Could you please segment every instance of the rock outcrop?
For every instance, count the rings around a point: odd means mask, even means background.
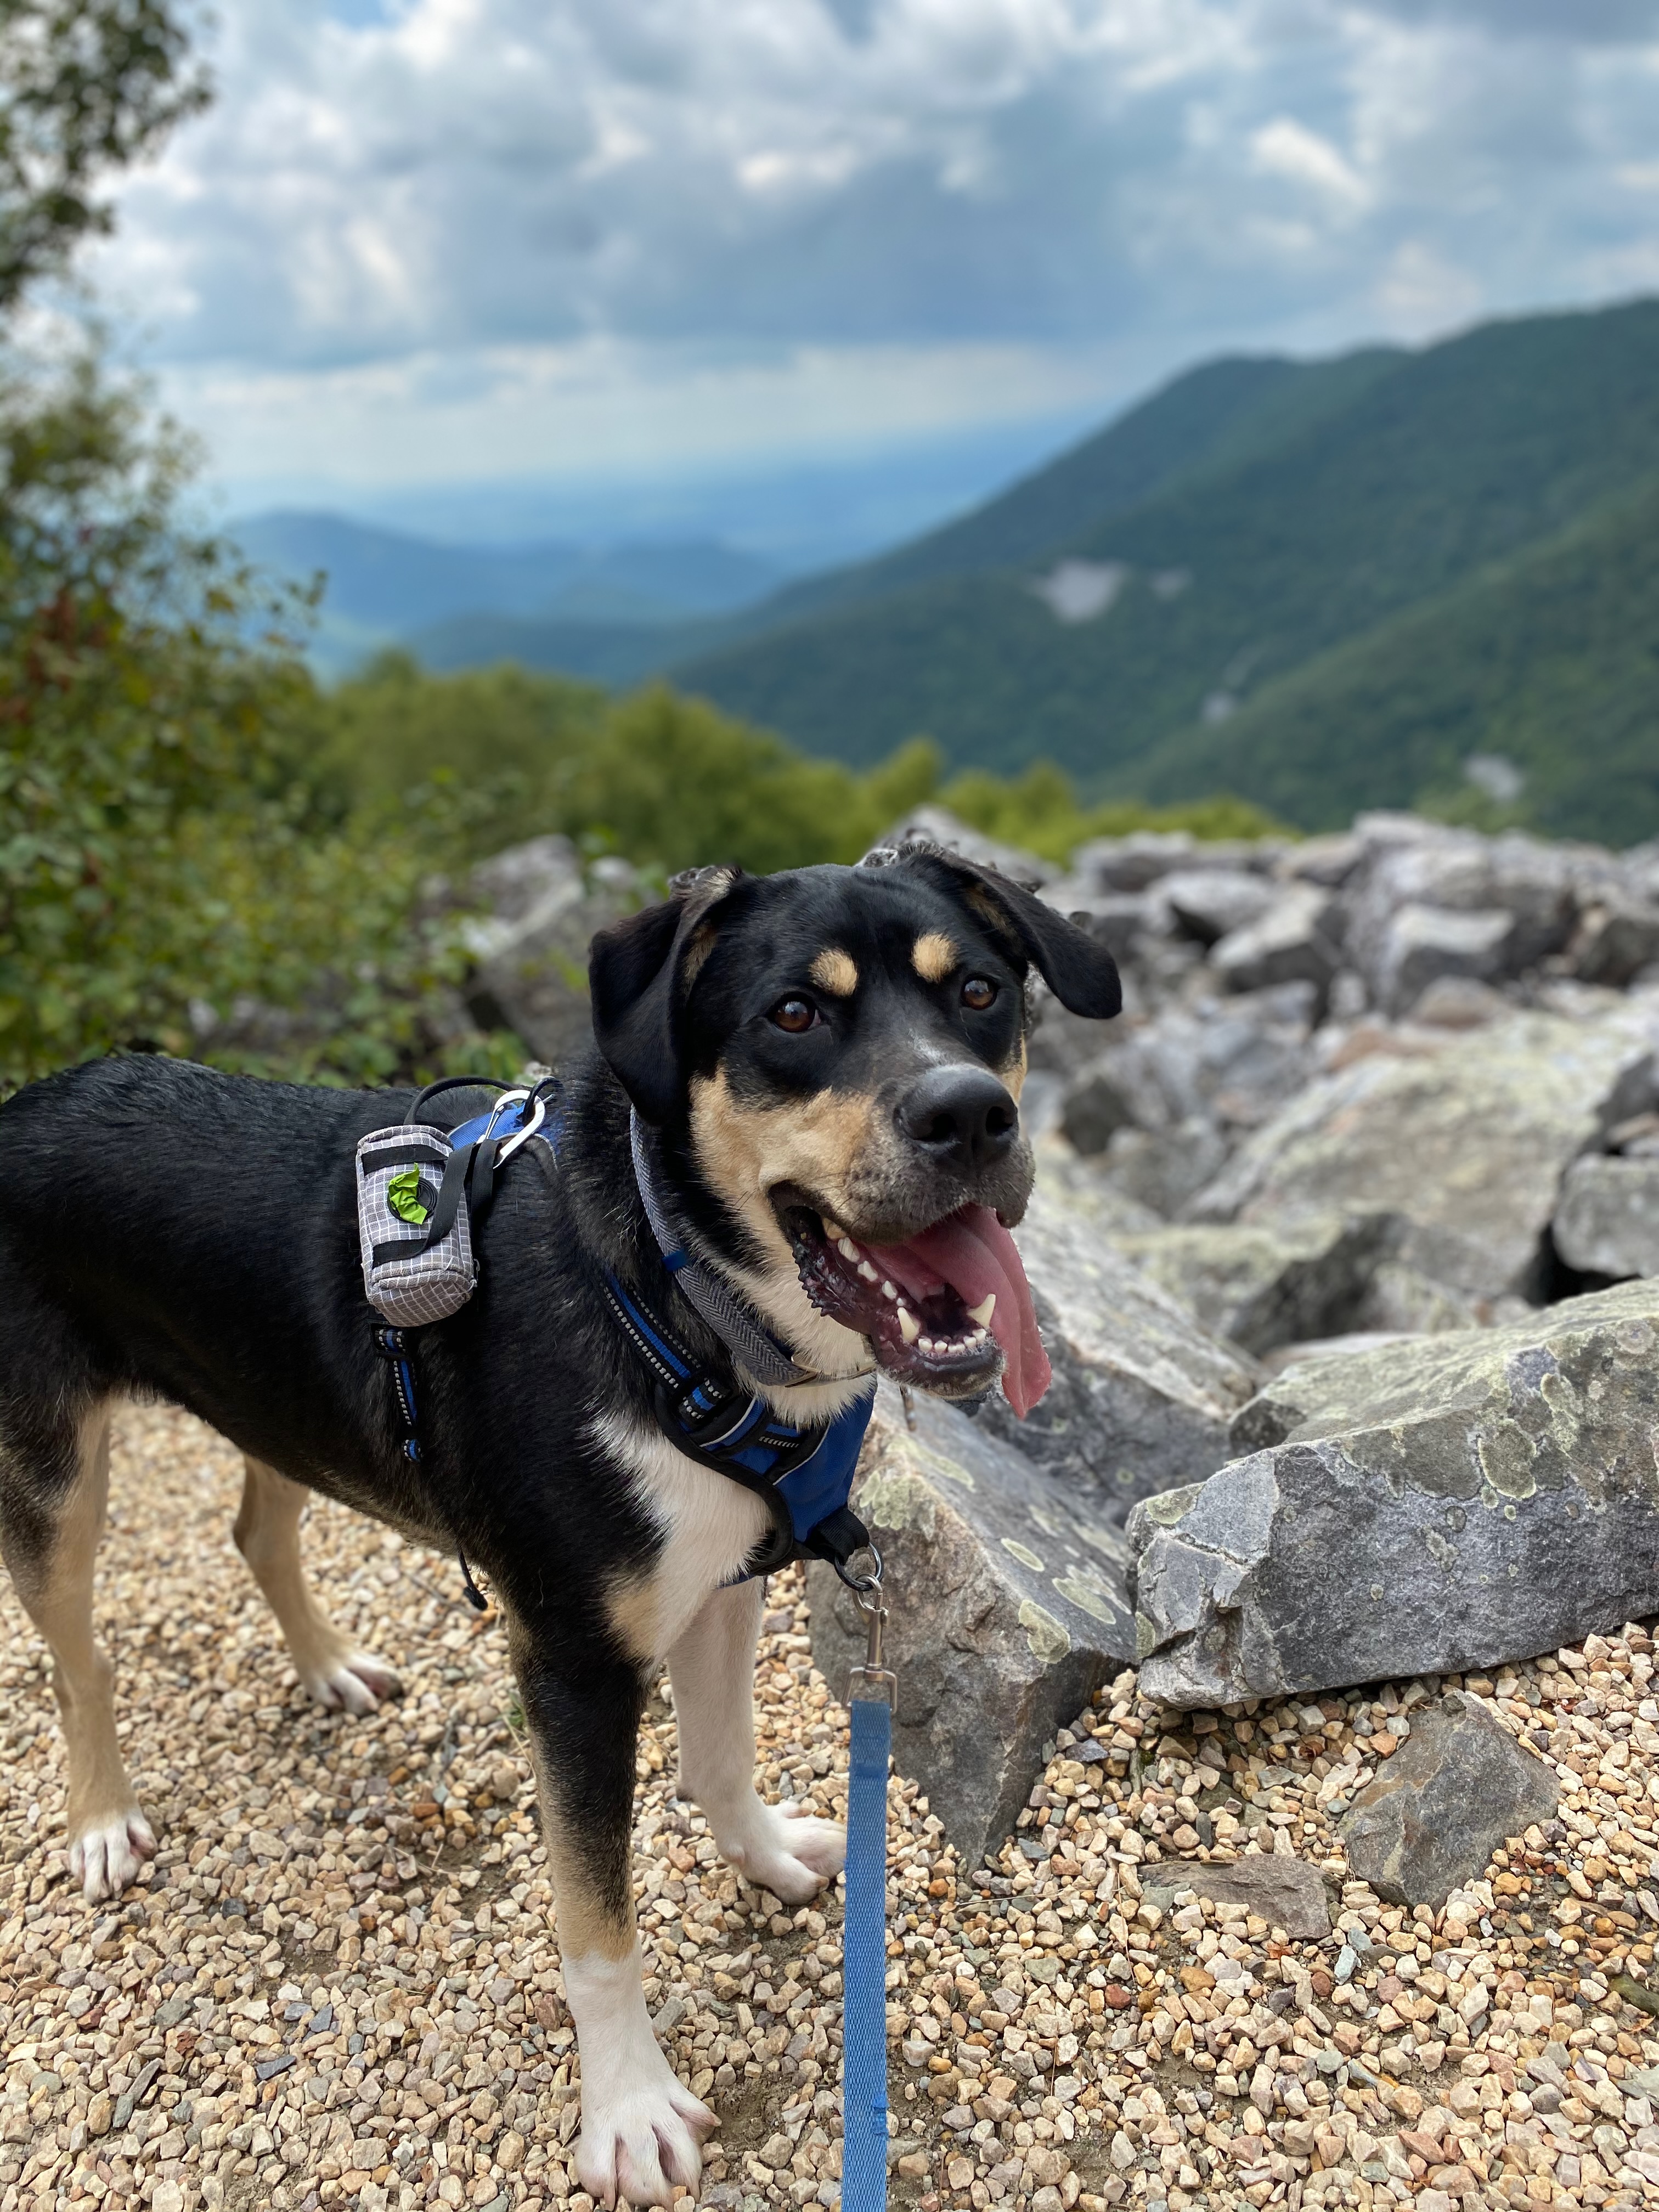
[[[1395,1212],[1416,1224],[1419,1263],[1437,1279],[1475,1298],[1537,1290],[1543,1240],[1566,1167],[1650,1087],[1659,1005],[1633,1000],[1585,1021],[1546,1013],[1522,1013],[1482,1030],[1478,1053],[1448,1041],[1419,1046],[1406,1057],[1383,1048],[1312,1083],[1245,1140],[1226,1170],[1188,1206],[1190,1218],[1286,1226],[1339,1209]]]
[[[1135,1499],[1209,1474],[1227,1454],[1230,1424],[1255,1389],[1255,1371],[1243,1353],[1219,1342],[1190,1312],[1115,1250],[1107,1226],[1066,1194],[1040,1183],[1026,1217],[1016,1231],[1054,1375],[1048,1394],[1023,1421],[1017,1421],[1000,1395],[988,1402],[979,1424],[1052,1476],[1062,1478],[1097,1515],[1119,1524]]]
[[[893,1743],[899,1771],[919,1780],[950,1838],[969,1865],[1008,1832],[1044,1763],[1042,1747],[1133,1651],[1134,1629],[1123,1579],[1127,1548],[1086,1499],[951,1406],[917,1397],[912,1431],[896,1390],[882,1384],[852,1502],[882,1551],[890,1607],[886,1651],[898,1682]],[[866,1650],[866,1627],[854,1599],[827,1565],[809,1567],[813,1654],[838,1698]]]
[[[1235,1437],[1255,1448],[1200,1484],[1141,1503],[1128,1521],[1143,1687],[1175,1706],[1191,1707],[1395,1676],[1458,1671],[1536,1654],[1659,1608],[1659,1285],[1641,1283],[1564,1302],[1509,1327],[1410,1340],[1291,1369],[1239,1416]]]

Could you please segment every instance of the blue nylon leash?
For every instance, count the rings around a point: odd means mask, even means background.
[[[843,1946],[843,2135],[842,2212],[884,2212],[887,2203],[888,2070],[885,2010],[887,1786],[896,1677],[882,1665],[884,1618],[878,1553],[876,1573],[857,1598],[869,1626],[866,1665],[854,1669],[849,1685],[850,1745]]]

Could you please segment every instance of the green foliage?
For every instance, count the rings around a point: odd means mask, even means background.
[[[217,544],[179,530],[175,502],[189,454],[173,436],[149,428],[138,392],[107,382],[89,355],[51,376],[15,372],[0,385],[0,1083],[9,1087],[69,1061],[120,1046],[155,1047],[258,1069],[382,1079],[428,1052],[422,1003],[459,960],[442,937],[409,927],[435,830],[436,810],[346,809],[319,765],[321,704],[293,646],[294,601],[266,596]]]
[[[451,869],[526,836],[559,830],[595,851],[614,851],[665,873],[712,859],[732,859],[757,872],[859,855],[896,817],[933,792],[940,768],[933,747],[912,744],[873,773],[860,777],[838,763],[807,760],[777,739],[659,685],[617,702],[594,689],[507,666],[452,676],[425,677],[405,655],[387,654],[332,694],[326,705],[326,768],[356,802],[410,807],[423,817],[432,864]]]
[[[386,655],[329,699],[326,762],[358,802],[424,809],[420,834],[431,838],[431,864],[450,869],[529,836],[562,831],[591,851],[614,851],[665,874],[708,860],[732,860],[758,873],[826,860],[853,861],[909,811],[933,796],[988,834],[1060,859],[1085,837],[1148,827],[1187,828],[1203,836],[1259,836],[1279,827],[1258,810],[1226,798],[1158,812],[1133,804],[1084,810],[1062,772],[1040,763],[1012,781],[975,770],[940,790],[941,756],[927,740],[912,740],[866,775],[801,755],[779,739],[659,684],[613,702],[594,690],[509,666],[453,676],[423,676],[404,655]]]
[[[394,809],[353,795],[325,761],[323,708],[295,648],[301,599],[270,592],[222,546],[183,527],[179,501],[192,455],[169,425],[151,422],[143,390],[110,379],[94,344],[55,362],[30,358],[7,339],[7,322],[34,278],[62,270],[77,240],[109,224],[93,193],[103,175],[148,150],[204,97],[174,14],[149,0],[0,1],[0,1086],[9,1087],[70,1060],[124,1046],[191,1053],[232,1066],[362,1081],[444,1062],[445,1048],[426,1016],[438,987],[459,970],[450,932],[411,919],[442,817],[431,797]],[[457,1039],[498,1061],[500,1041]]]
[[[177,10],[153,0],[0,0],[0,315],[10,311],[36,279],[60,272],[82,239],[112,228],[110,208],[94,196],[101,179],[154,149],[178,120],[201,107],[208,95],[202,76],[184,74],[189,41]]]
[[[1224,794],[1189,804],[1155,808],[1132,801],[1081,808],[1070,779],[1051,763],[1039,762],[1014,779],[1000,779],[981,770],[969,770],[945,786],[939,800],[964,821],[988,835],[1061,862],[1086,838],[1128,836],[1139,831],[1186,831],[1201,840],[1251,839],[1286,834],[1285,825],[1251,804]]]

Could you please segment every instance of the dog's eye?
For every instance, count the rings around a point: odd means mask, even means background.
[[[962,991],[963,1003],[973,1011],[985,1011],[994,1003],[998,994],[998,986],[989,979],[982,976],[972,976],[964,982]]]
[[[817,1009],[811,1002],[802,998],[791,996],[781,1001],[771,1010],[769,1018],[775,1025],[791,1034],[803,1033],[814,1026],[820,1018]]]

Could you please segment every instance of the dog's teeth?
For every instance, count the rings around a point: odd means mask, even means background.
[[[837,1249],[842,1255],[849,1260],[857,1261],[860,1257],[859,1248],[854,1241],[843,1233],[836,1241]]]
[[[970,1317],[983,1328],[989,1325],[996,1303],[995,1293],[988,1295],[979,1306],[968,1309]]]
[[[878,1271],[871,1265],[867,1260],[860,1259],[857,1270],[858,1274],[862,1278],[872,1283],[878,1280]]]
[[[881,1288],[883,1296],[890,1301],[896,1299],[897,1295],[895,1285],[890,1280],[882,1280]]]
[[[847,1233],[840,1225],[827,1216],[820,1216],[825,1237],[831,1243],[839,1243],[846,1238]]]
[[[896,1310],[898,1322],[902,1336],[907,1345],[916,1345],[921,1334],[920,1324],[906,1306],[900,1303]]]

